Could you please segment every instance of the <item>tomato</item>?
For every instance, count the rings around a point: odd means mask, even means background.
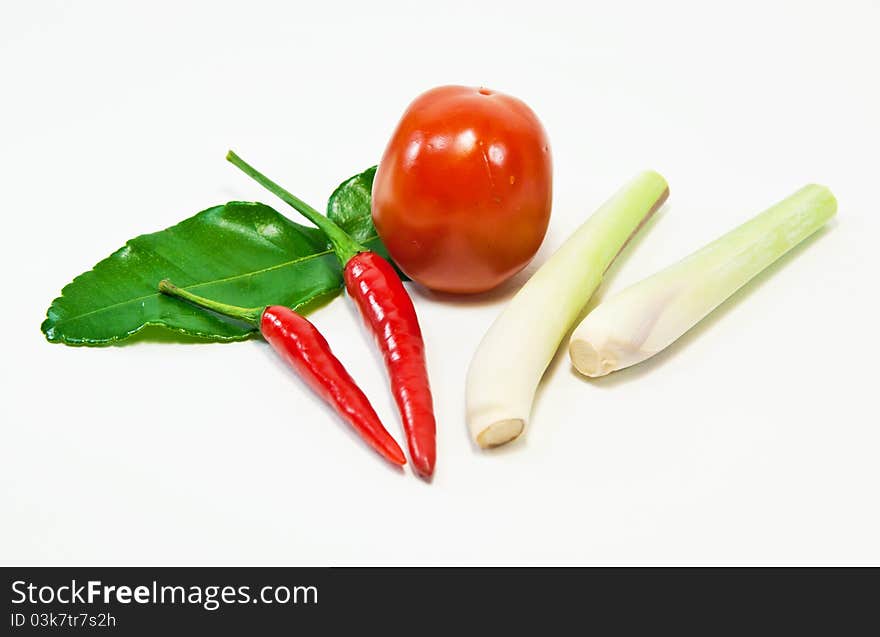
[[[372,217],[378,232],[393,259],[409,277],[433,290],[458,293],[476,293],[491,289],[521,270],[533,257],[545,236],[551,210],[552,188],[552,163],[547,135],[533,111],[521,100],[492,90],[458,86],[443,86],[427,91],[412,102],[401,119],[381,159],[373,184]]]

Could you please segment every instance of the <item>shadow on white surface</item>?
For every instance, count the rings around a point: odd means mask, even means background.
[[[425,299],[454,307],[480,307],[508,301],[528,280],[541,264],[536,262],[537,258],[528,264],[519,272],[512,277],[495,288],[483,293],[467,295],[433,291],[415,282],[411,283],[408,289],[414,294]]]

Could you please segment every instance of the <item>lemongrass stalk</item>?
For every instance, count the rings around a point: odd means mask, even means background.
[[[466,383],[466,417],[473,439],[483,448],[507,443],[521,434],[529,419],[534,395],[540,380],[566,334],[601,281],[604,273],[629,239],[668,196],[668,184],[657,172],[648,171],[637,176],[597,210],[548,260],[518,292],[490,328],[479,345],[469,368]]]
[[[597,306],[572,333],[569,351],[573,365],[584,375],[598,377],[643,361],[666,348],[756,275],[821,227],[836,213],[836,199],[826,187],[809,185],[676,264],[628,288]]]

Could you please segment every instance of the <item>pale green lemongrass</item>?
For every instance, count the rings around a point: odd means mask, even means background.
[[[512,440],[522,433],[529,418],[535,392],[539,382],[564,337],[601,281],[604,273],[628,240],[668,196],[668,185],[661,175],[648,171],[637,176],[597,210],[522,287],[486,333],[471,362],[466,381],[466,416],[473,438],[482,447],[496,446]]]
[[[597,306],[572,333],[569,352],[573,365],[584,375],[598,377],[643,361],[666,348],[746,283],[788,251],[822,227],[836,213],[836,200],[827,188],[817,185],[808,185],[749,221],[672,266],[628,288]]]

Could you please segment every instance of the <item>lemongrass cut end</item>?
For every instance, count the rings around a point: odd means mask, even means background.
[[[616,361],[609,357],[605,353],[601,353],[586,340],[578,339],[572,339],[569,348],[570,359],[577,370],[582,374],[589,377],[600,377],[608,374],[617,369],[617,365]]]
[[[481,448],[490,448],[504,444],[518,437],[523,432],[525,425],[524,420],[517,418],[511,418],[498,421],[491,424],[480,431],[476,436],[476,441]]]

